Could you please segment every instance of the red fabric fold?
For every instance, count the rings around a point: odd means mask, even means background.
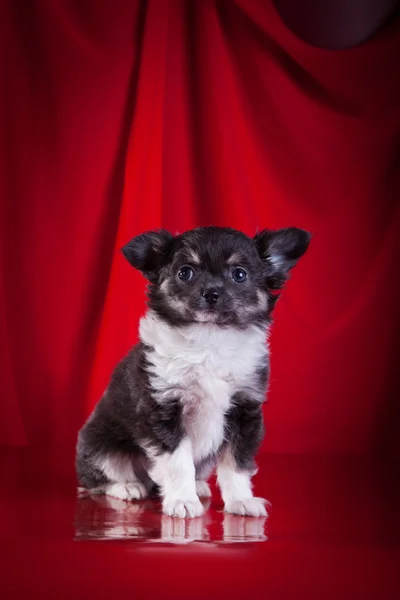
[[[123,259],[118,249],[134,235],[146,229],[163,226],[174,232],[200,225],[231,225],[252,234],[257,228],[296,225],[314,232],[312,244],[279,300],[272,337],[272,380],[266,414],[268,432],[264,450],[276,452],[399,452],[400,417],[396,400],[400,391],[397,364],[400,295],[398,271],[400,229],[399,190],[400,77],[399,72],[400,28],[395,20],[369,42],[346,51],[319,50],[304,43],[288,30],[270,3],[256,0],[171,2],[38,0],[28,3],[8,3],[1,28],[7,51],[1,58],[7,85],[1,91],[3,148],[0,234],[1,268],[1,444],[57,444],[70,441],[104,389],[114,364],[136,339],[138,320],[145,309],[143,280]]]

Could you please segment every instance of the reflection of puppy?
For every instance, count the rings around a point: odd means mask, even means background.
[[[76,507],[75,518],[75,537],[76,541],[94,539],[98,540],[125,539],[146,539],[157,534],[159,526],[150,519],[143,519],[143,514],[152,514],[143,503],[128,503],[114,497],[101,495],[95,495],[79,499]]]
[[[226,543],[236,543],[259,542],[267,541],[267,536],[265,532],[265,527],[266,519],[264,518],[250,519],[244,516],[240,516],[229,514],[225,514],[223,520],[223,534],[222,541]]]
[[[178,544],[185,544],[195,542],[201,542],[210,541],[210,535],[205,522],[205,517],[198,518],[189,520],[175,519],[162,514],[161,521],[160,535],[159,542]]]
[[[80,482],[89,489],[127,500],[143,499],[156,484],[161,492],[163,513],[177,517],[197,517],[204,511],[198,496],[210,496],[207,480],[215,465],[226,512],[259,517],[266,514],[264,499],[252,497],[251,478],[255,470],[254,458],[263,436],[262,404],[265,396],[269,367],[266,336],[276,298],[271,290],[282,288],[292,268],[308,247],[310,235],[301,229],[265,230],[252,239],[237,230],[210,227],[196,229],[175,237],[165,231],[148,232],[135,238],[123,248],[123,254],[132,265],[143,273],[149,281],[149,310],[140,323],[140,341],[117,366],[108,387],[93,413],[79,434],[77,449],[77,471]]]
[[[151,502],[129,503],[108,495],[94,495],[78,500],[75,517],[75,541],[94,540],[133,540],[152,543],[186,544],[196,542],[207,542],[211,544],[262,542],[268,539],[265,531],[266,517],[252,518],[224,513],[222,523],[215,521],[211,536],[210,532],[211,518],[209,514],[193,519],[178,519],[155,513],[150,506]],[[207,501],[205,507],[211,503]]]

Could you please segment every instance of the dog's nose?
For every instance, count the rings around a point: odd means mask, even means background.
[[[211,288],[213,289],[209,289],[204,292],[203,291],[203,296],[206,302],[210,305],[216,304],[220,296],[220,292],[215,288]]]

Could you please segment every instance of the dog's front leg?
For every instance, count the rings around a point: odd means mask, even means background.
[[[166,452],[152,458],[152,465],[149,471],[150,477],[161,487],[163,513],[169,516],[183,518],[187,517],[191,518],[200,516],[205,512],[196,492],[195,469],[192,452],[192,446],[189,438],[185,437],[173,452]]]
[[[267,501],[262,498],[257,498],[252,495],[251,477],[256,472],[254,459],[264,434],[262,407],[261,403],[252,401],[243,394],[237,394],[233,407],[227,416],[227,441],[219,456],[217,468],[217,479],[221,492],[226,512],[241,515],[245,515],[257,517],[267,515],[266,507]]]

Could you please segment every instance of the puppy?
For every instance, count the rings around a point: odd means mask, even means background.
[[[204,510],[199,498],[211,496],[207,480],[215,468],[226,512],[257,517],[266,515],[265,500],[253,496],[251,478],[256,469],[254,460],[264,435],[262,408],[265,398],[269,374],[267,335],[278,290],[284,285],[292,269],[309,245],[310,234],[300,229],[265,230],[251,238],[237,230],[206,226],[175,236],[164,230],[145,233],[132,240],[121,250],[131,265],[142,272],[148,281],[148,309],[140,324],[140,341],[118,365],[104,394],[78,436],[76,463],[78,478],[83,486],[93,493],[102,493],[125,500],[140,500],[157,490],[162,499],[162,510],[167,515],[180,518],[200,516]]]

